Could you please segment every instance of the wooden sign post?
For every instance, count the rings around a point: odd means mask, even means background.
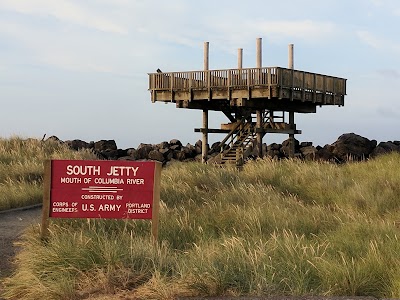
[[[160,192],[161,163],[152,161],[139,162],[123,161],[108,161],[68,160],[49,160],[45,162],[44,183],[44,190],[41,237],[46,239],[48,232],[49,218],[95,218],[118,219],[152,219],[152,237],[156,241],[158,237],[159,208]]]

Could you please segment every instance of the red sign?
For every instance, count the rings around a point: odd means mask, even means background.
[[[51,176],[50,199],[49,216],[55,218],[85,218],[152,219],[156,166],[157,162],[107,161],[57,160],[51,160]]]

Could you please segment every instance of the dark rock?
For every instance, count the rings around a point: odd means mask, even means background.
[[[314,146],[310,145],[311,146],[308,146],[300,148],[300,151],[305,160],[314,160],[316,156],[317,151],[318,151]]]
[[[315,155],[315,159],[317,160],[326,161],[330,161],[335,159],[335,155],[333,153],[333,148],[335,148],[331,145],[328,144],[318,150]]]
[[[169,143],[171,146],[178,145],[179,145],[181,148],[182,144],[178,139],[172,139]]]
[[[266,156],[277,159],[278,158],[280,158],[281,152],[279,150],[275,150],[272,149],[268,150],[267,149]]]
[[[154,146],[151,144],[149,144],[141,143],[136,150],[137,152],[138,159],[148,159],[150,151],[154,150]]]
[[[267,151],[272,150],[277,150],[279,151],[282,146],[281,144],[273,143],[267,146]]]
[[[377,144],[377,140],[370,140],[366,138],[356,134],[352,133],[348,133],[340,136],[336,142],[332,144],[333,148],[334,146],[333,153],[338,159],[342,161],[346,161],[350,159],[362,160],[368,158]]]
[[[221,149],[220,142],[216,142],[214,143],[213,143],[210,150],[210,154],[215,152],[218,153],[222,150]]]
[[[127,156],[129,156],[133,159],[131,160],[135,160],[139,159],[139,156],[137,150],[133,148],[130,148],[126,150],[127,154]]]
[[[63,141],[58,138],[59,137],[52,135],[54,136],[51,136],[44,141],[53,141],[61,143],[65,143]]]
[[[286,157],[289,157],[289,153],[290,149],[289,144],[290,146],[290,139],[286,139],[288,140],[283,141],[282,146],[280,149],[281,153]],[[299,145],[300,145],[298,140],[296,139],[294,139],[295,147],[295,152],[296,154],[299,150]]]
[[[181,151],[174,151],[173,154],[173,158],[180,161],[184,161],[187,158],[185,152]]]
[[[197,154],[197,152],[195,146],[192,145],[188,143],[186,146],[186,147],[183,148],[188,158],[194,158]]]
[[[168,148],[160,148],[158,151],[166,158],[171,151],[172,153],[172,150]]]
[[[109,160],[114,160],[118,159],[118,151],[117,149],[113,150],[109,149],[108,150],[98,151],[102,156]]]
[[[94,149],[99,151],[106,150],[117,150],[117,146],[115,141],[113,140],[101,140],[94,143]]]
[[[78,139],[74,139],[76,140],[69,140],[64,142],[72,149],[76,150],[85,149],[89,149],[90,147],[89,143],[86,142]]]
[[[133,158],[135,157],[130,156],[122,156],[124,157],[119,157],[118,160],[130,161],[134,161],[137,160]]]
[[[117,153],[118,158],[121,157],[128,156],[128,150],[124,149],[117,149],[117,151],[118,155]]]
[[[169,143],[165,141],[163,142],[162,142],[156,145],[155,148],[158,149],[168,149],[170,147],[170,143]]]
[[[171,150],[169,151],[168,151],[165,157],[166,160],[168,161],[172,160],[174,156],[174,152]]]
[[[148,159],[157,161],[162,162],[164,161],[164,157],[162,153],[161,153],[157,150],[151,150],[148,155]]]
[[[300,144],[300,148],[313,146],[313,143],[311,142],[301,142]]]
[[[394,151],[396,152],[400,152],[400,145],[397,145],[393,142],[382,142],[372,151],[371,156],[371,157],[375,157],[384,154],[389,153]]]
[[[172,145],[171,144],[170,149],[174,151],[178,151],[182,149],[181,148],[182,146],[178,144],[174,144],[176,145]]]

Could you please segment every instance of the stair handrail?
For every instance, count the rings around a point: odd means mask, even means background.
[[[243,123],[243,121],[246,119],[242,118],[234,127],[223,140],[219,143],[218,147],[222,148],[221,149],[220,153],[221,152],[223,152],[223,147],[227,141],[237,130]]]

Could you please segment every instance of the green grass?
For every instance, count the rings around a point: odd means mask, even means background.
[[[41,203],[43,194],[42,189],[43,170],[44,170],[43,164],[44,160],[53,158],[56,159],[96,159],[95,155],[88,151],[73,151],[66,146],[52,140],[44,141],[33,139],[24,139],[17,137],[6,139],[0,139],[0,211],[8,209]]]
[[[80,220],[55,220],[51,223],[49,240],[45,243],[40,240],[38,227],[29,228],[22,241],[22,249],[17,258],[16,274],[4,281],[6,299],[82,299],[94,294],[106,294],[111,299],[113,292],[137,299],[173,299],[180,296],[263,295],[315,295],[400,297],[400,198],[400,154],[390,154],[370,161],[341,165],[313,162],[259,160],[246,164],[241,172],[234,169],[213,167],[196,163],[175,163],[162,171],[159,242],[153,245],[150,236],[150,223],[146,221]]]

